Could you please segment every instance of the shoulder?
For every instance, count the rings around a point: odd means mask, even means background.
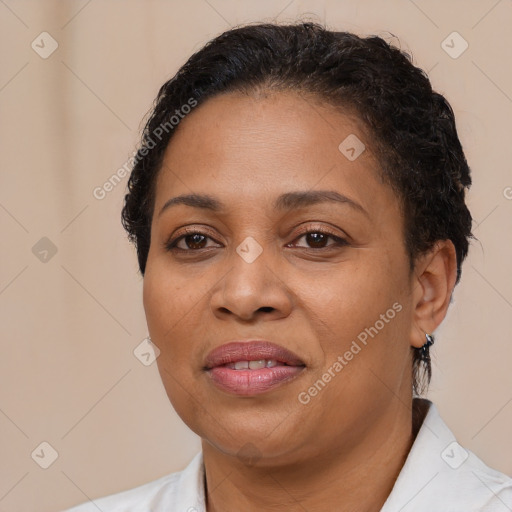
[[[462,504],[468,512],[510,512],[512,508],[512,478],[488,466],[472,451],[463,447],[454,440],[445,450],[442,457],[447,467],[439,471],[435,477],[437,481],[432,487],[432,491],[435,495],[433,502],[437,507],[447,503],[451,503],[450,511],[457,511]]]
[[[452,432],[441,418],[434,404],[430,403],[430,407],[393,489],[381,512],[390,512],[398,510],[405,512],[431,512],[435,510],[446,512],[510,512],[512,508],[512,478],[486,465],[476,454],[460,445]]]
[[[113,512],[135,512],[151,510],[149,507],[157,500],[162,500],[163,498],[172,499],[177,483],[180,477],[180,472],[176,472],[159,479],[125,491],[83,503],[66,511],[67,512],[95,512],[102,510]]]
[[[198,453],[183,471],[173,473],[158,479],[131,489],[97,499],[92,499],[63,512],[95,512],[99,510],[111,512],[162,512],[170,510],[194,510],[201,511],[204,498],[204,492],[201,484],[203,476],[202,467],[202,453]]]

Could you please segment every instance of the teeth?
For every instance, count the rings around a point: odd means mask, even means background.
[[[237,370],[244,370],[248,369],[255,370],[266,368],[271,368],[277,366],[278,362],[275,360],[267,360],[261,359],[263,360],[242,361],[238,361],[234,363],[230,363],[226,365],[226,367]]]
[[[249,368],[252,369],[252,370],[265,368],[266,364],[266,361],[264,360],[258,360],[254,361],[250,361],[249,364]]]

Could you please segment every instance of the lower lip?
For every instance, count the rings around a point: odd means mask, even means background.
[[[297,376],[305,368],[302,366],[277,366],[270,368],[266,368],[251,370],[236,370],[223,366],[212,368],[207,372],[216,386],[223,390],[233,394],[246,396],[260,394],[268,391]]]

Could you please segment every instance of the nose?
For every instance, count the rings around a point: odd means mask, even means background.
[[[291,312],[293,303],[292,294],[286,282],[286,276],[280,270],[278,262],[271,249],[267,247],[254,261],[246,260],[235,251],[226,261],[227,272],[222,273],[226,275],[215,286],[211,295],[210,302],[213,313],[222,320],[232,315],[246,322],[254,321],[260,317],[273,320],[288,316]]]

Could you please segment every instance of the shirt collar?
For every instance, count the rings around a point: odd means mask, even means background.
[[[380,512],[389,512],[402,509],[412,502],[417,495],[444,471],[448,467],[441,457],[441,452],[456,440],[454,435],[441,418],[435,405],[427,399],[414,398],[413,402],[421,402],[428,410],[409,453],[390,494]]]
[[[187,512],[206,512],[205,497],[205,474],[202,451],[197,453],[187,467],[181,473],[177,488],[178,494],[176,506],[176,510]]]
[[[380,512],[432,511],[439,506],[445,510],[460,510],[452,507],[459,505],[461,497],[456,488],[463,482],[462,488],[468,488],[467,505],[476,499],[487,499],[495,495],[504,487],[509,488],[512,484],[508,477],[488,467],[470,451],[465,449],[458,444],[454,435],[442,419],[435,405],[429,400],[414,397],[415,405],[427,411],[409,453],[390,494]],[[202,452],[199,452],[181,474],[178,486],[178,510],[186,512],[205,512],[205,475]],[[474,492],[473,497],[468,495]]]

